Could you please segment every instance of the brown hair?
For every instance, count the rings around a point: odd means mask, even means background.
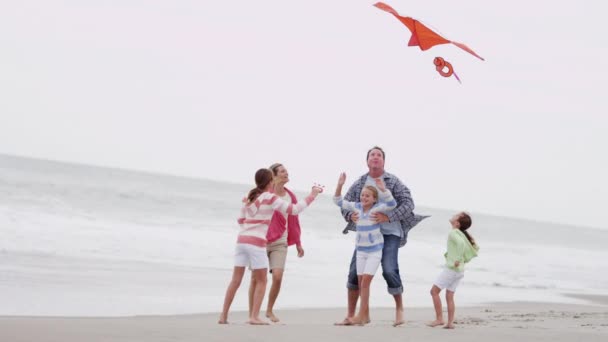
[[[378,200],[378,191],[375,187],[370,185],[367,185],[363,188],[371,191],[373,195],[376,200],[376,203]]]
[[[381,147],[375,146],[368,150],[366,160],[366,162],[369,158],[369,156],[372,151],[376,149],[380,151],[382,154],[384,161],[385,159],[385,153]]]
[[[469,214],[464,212],[462,212],[459,217],[458,220],[459,224],[459,228],[458,229],[462,231],[472,245],[475,245],[475,242],[473,238],[466,230],[469,229],[472,224],[472,220]]]
[[[273,175],[271,170],[265,168],[257,170],[255,174],[255,178],[256,188],[251,189],[248,194],[247,198],[249,203],[251,203],[255,201],[259,195],[263,193],[268,185],[273,179]]]

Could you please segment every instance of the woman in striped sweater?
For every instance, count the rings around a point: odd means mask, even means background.
[[[226,291],[223,309],[218,322],[226,325],[229,309],[244,276],[245,268],[249,266],[252,271],[252,276],[255,280],[255,287],[253,291],[253,301],[249,319],[247,323],[255,325],[269,324],[259,318],[260,307],[265,294],[267,279],[267,270],[269,266],[266,249],[267,243],[266,237],[269,224],[275,210],[292,215],[296,215],[303,211],[316,197],[322,191],[321,187],[314,186],[309,196],[303,201],[294,204],[286,203],[271,191],[273,184],[273,173],[268,169],[259,169],[255,175],[256,188],[253,188],[243,202],[238,221],[240,226],[236,247],[235,264],[231,281]]]
[[[271,275],[271,282],[268,297],[266,313],[266,317],[275,323],[280,321],[278,317],[274,314],[274,306],[280,292],[286,263],[288,248],[290,246],[295,245],[297,250],[297,257],[304,257],[304,250],[301,243],[301,229],[298,215],[290,215],[275,211],[270,222],[268,232],[266,237],[268,242],[267,249],[267,253],[269,261],[269,268]],[[288,203],[296,204],[298,201],[294,193],[285,186],[289,181],[289,174],[285,166],[280,163],[275,163],[268,168],[273,172],[273,191],[279,198]],[[256,285],[255,278],[252,277],[249,292],[249,311],[252,311],[253,297],[253,291]]]

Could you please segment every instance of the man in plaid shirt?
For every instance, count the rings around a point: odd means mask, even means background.
[[[394,296],[396,307],[395,326],[404,324],[402,298],[403,288],[399,272],[398,259],[398,249],[406,244],[408,231],[427,216],[413,214],[414,204],[409,190],[396,176],[384,171],[385,153],[380,147],[375,146],[367,152],[367,161],[369,172],[358,179],[350,188],[343,200],[359,202],[360,193],[365,185],[375,185],[374,178],[382,177],[388,190],[390,190],[397,203],[397,207],[386,214],[382,213],[376,213],[371,216],[375,221],[381,224],[381,230],[384,240],[381,263],[384,277],[388,287],[388,293]],[[356,248],[350,264],[347,286],[348,292],[348,310],[346,319],[336,325],[350,325],[354,317],[359,294],[359,290],[356,269]],[[343,233],[356,230],[357,213],[342,210],[342,215],[348,223]]]

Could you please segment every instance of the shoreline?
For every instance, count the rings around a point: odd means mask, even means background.
[[[516,304],[536,304],[544,306],[559,305],[569,306],[596,307],[608,306],[608,295],[596,294],[562,293],[561,296],[574,299],[578,302],[548,301],[529,301],[525,300],[507,301],[495,301],[470,304],[459,304],[456,298],[456,304],[458,309],[477,308],[492,306],[506,306]],[[206,311],[175,313],[150,313],[115,315],[30,315],[8,314],[0,314],[0,319],[5,318],[16,318],[81,319],[122,319],[142,317],[170,317],[219,315],[221,311]],[[278,309],[281,311],[298,311],[321,310],[337,310],[341,307],[288,307]],[[433,310],[432,304],[429,296],[429,301],[428,305],[421,306],[421,305],[406,306],[404,310]],[[380,305],[382,306],[372,306],[371,309],[382,310],[392,310],[393,306]],[[230,310],[231,314],[240,314],[246,311],[238,308],[237,310]],[[444,308],[446,312],[444,293],[442,291],[442,301]],[[264,314],[264,307],[262,307],[261,315]]]
[[[447,330],[440,327],[432,328],[425,325],[434,318],[433,307],[405,309],[405,325],[393,328],[394,310],[389,308],[371,308],[372,322],[365,326],[340,327],[332,324],[344,318],[346,308],[300,309],[279,310],[275,312],[283,321],[267,326],[252,326],[245,324],[247,312],[231,312],[228,325],[217,325],[218,313],[155,316],[151,315],[123,317],[50,317],[0,316],[0,341],[59,341],[64,342],[93,341],[265,341],[287,337],[297,342],[306,342],[318,339],[338,342],[367,341],[377,338],[387,341],[401,341],[405,338],[422,338],[428,341],[443,341],[447,338],[456,341],[467,341],[480,338],[491,338],[496,342],[506,342],[518,338],[546,341],[570,341],[581,338],[587,341],[602,341],[608,339],[608,296],[577,295],[592,303],[587,305],[556,303],[521,302],[497,303],[468,307],[456,307],[455,330]]]

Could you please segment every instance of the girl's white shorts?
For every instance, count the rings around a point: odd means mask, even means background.
[[[454,293],[464,275],[464,272],[457,272],[449,268],[445,267],[443,271],[439,275],[433,284],[442,289],[446,289]]]
[[[265,247],[259,247],[254,245],[241,243],[237,243],[235,253],[235,266],[240,267],[250,267],[251,270],[267,268],[269,267],[269,262],[267,254],[267,251]]]

